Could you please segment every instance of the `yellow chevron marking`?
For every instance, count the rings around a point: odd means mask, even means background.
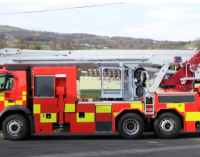
[[[131,103],[131,108],[137,108],[141,110],[142,112],[143,110],[143,104],[141,103]]]
[[[65,104],[65,111],[63,112],[75,112],[75,104]]]
[[[16,103],[16,105],[23,105],[23,101],[19,100],[17,100]]]
[[[85,113],[85,117],[83,118],[79,118],[79,113],[77,113],[77,117],[75,118],[77,118],[77,122],[94,122],[94,113]]]
[[[200,121],[200,112],[185,112],[185,121]]]
[[[167,108],[175,108],[179,111],[181,112],[185,112],[185,104],[183,103],[167,103]]]
[[[22,95],[26,96],[26,91],[24,91],[23,90]]]
[[[40,122],[43,123],[56,123],[57,121],[56,117],[56,113],[49,113],[51,114],[51,118],[46,118],[46,114],[48,113],[41,113],[40,116]]]
[[[40,104],[34,104],[33,108],[33,112],[34,114],[38,114],[41,113]]]
[[[96,106],[96,113],[111,113],[111,106]]]

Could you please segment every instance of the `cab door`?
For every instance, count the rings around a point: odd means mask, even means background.
[[[15,101],[16,94],[15,91],[16,91],[14,87],[15,83],[14,78],[15,72],[10,73],[6,72],[0,72],[0,111],[1,111],[5,108],[9,106],[14,106],[16,102]]]

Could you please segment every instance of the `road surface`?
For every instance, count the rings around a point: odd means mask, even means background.
[[[117,134],[104,134],[98,135],[94,134],[80,135],[70,135],[72,134],[64,135],[35,135],[23,141],[10,141],[4,138],[1,132],[0,134],[0,157],[69,157],[80,157],[99,156],[106,157],[104,156],[113,157],[132,157],[136,156],[138,157],[142,156],[155,157],[159,157],[167,156],[169,157],[176,156],[176,157],[181,156],[182,157],[187,156],[191,157],[196,156],[200,156],[200,132],[198,133],[182,133],[175,139],[168,140],[164,140],[159,138],[154,134],[144,134],[140,139],[136,140],[127,140],[123,139]]]

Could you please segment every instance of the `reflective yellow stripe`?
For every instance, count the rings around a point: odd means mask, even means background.
[[[19,100],[17,100],[16,103],[16,105],[23,105],[23,102]]]
[[[119,113],[117,112],[113,112],[114,117]]]
[[[25,101],[26,101],[26,96],[22,96],[22,100]]]
[[[167,103],[167,108],[175,108],[179,111],[181,112],[185,112],[185,104],[183,103]]]
[[[63,112],[75,112],[75,104],[65,104],[65,111]]]
[[[94,122],[94,113],[85,113],[85,117],[83,118],[79,118],[79,113],[77,113],[77,122]]]
[[[111,106],[96,106],[96,113],[111,113]]]
[[[52,123],[57,122],[56,117],[56,113],[49,113],[51,114],[51,118],[47,119],[46,116],[47,113],[41,113],[40,116],[40,122],[43,123],[49,123],[47,122]]]
[[[15,104],[15,102],[11,103],[7,102],[9,101],[4,101],[4,106],[6,107],[10,106],[14,106]]]
[[[4,101],[5,99],[6,98],[1,96],[0,99],[0,101]]]
[[[137,108],[141,110],[142,112],[143,110],[143,104],[141,103],[131,103],[131,108]]]
[[[33,109],[33,113],[36,114],[40,113],[41,112],[40,105],[41,104],[34,104]]]
[[[26,91],[24,91],[23,90],[22,95],[25,95],[26,97]]]
[[[2,91],[0,94],[0,97],[4,97],[5,95],[4,91],[3,93]]]
[[[200,112],[186,112],[185,115],[185,121],[200,121]]]

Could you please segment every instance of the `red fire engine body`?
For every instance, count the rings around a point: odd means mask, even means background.
[[[153,97],[140,99],[142,101],[108,101],[86,102],[77,102],[77,71],[76,67],[70,66],[68,67],[34,67],[31,69],[26,67],[18,68],[14,67],[8,68],[4,67],[0,69],[1,79],[5,79],[1,86],[4,90],[0,90],[0,126],[5,137],[12,140],[20,140],[24,138],[29,134],[51,134],[55,128],[68,128],[70,133],[99,133],[104,132],[115,133],[117,130],[123,138],[139,138],[144,131],[153,131],[162,138],[173,138],[177,136],[182,126],[183,126],[185,132],[195,132],[200,120],[200,90],[193,87],[194,91],[189,93],[191,86],[187,85],[188,89],[181,89],[181,85],[179,80],[180,87],[172,88],[166,92],[160,93],[154,93]],[[178,72],[172,76],[175,77],[180,78],[179,74]],[[161,84],[161,85],[165,84],[164,79]],[[176,89],[176,93],[172,91]],[[188,71],[188,76],[191,75]]]

